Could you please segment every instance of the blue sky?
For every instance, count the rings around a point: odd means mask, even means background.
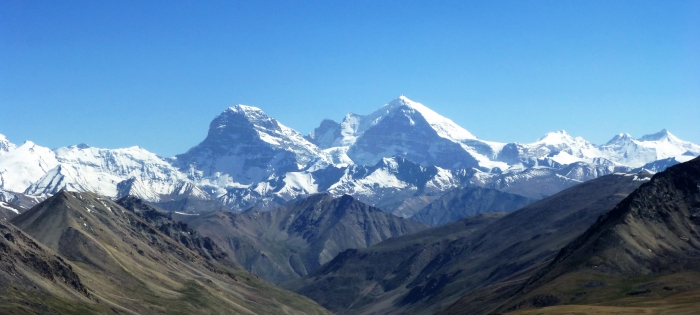
[[[80,143],[109,148],[138,145],[166,157],[186,151],[205,137],[210,121],[227,107],[241,103],[259,107],[284,124],[306,134],[326,117],[339,121],[349,112],[367,114],[402,94],[455,121],[481,139],[505,142],[532,142],[547,132],[564,129],[600,145],[616,134],[625,131],[637,137],[666,128],[684,140],[700,142],[700,1],[141,1],[0,1],[0,132],[18,144],[27,139],[51,148]]]

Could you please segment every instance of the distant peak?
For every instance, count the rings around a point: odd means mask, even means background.
[[[605,144],[609,145],[618,142],[622,141],[626,141],[633,140],[632,136],[630,134],[626,133],[618,133],[620,134],[616,135],[610,140]]]
[[[663,140],[674,141],[679,141],[679,139],[672,134],[666,129],[665,128],[660,131],[656,133],[642,136],[639,140],[644,141],[659,141]]]
[[[538,142],[546,142],[548,143],[553,142],[557,142],[558,144],[561,140],[568,139],[572,139],[572,137],[564,130],[558,130],[560,131],[549,132],[539,139],[538,138]]]
[[[77,148],[80,149],[85,149],[90,148],[90,146],[84,143],[81,143],[74,146]]]
[[[466,130],[449,119],[441,115],[424,105],[420,103],[411,100],[405,96],[401,95],[370,115],[368,117],[377,117],[372,120],[379,121],[382,116],[404,106],[408,107],[421,115],[428,123],[441,137],[457,141],[469,139],[476,139],[476,137]]]

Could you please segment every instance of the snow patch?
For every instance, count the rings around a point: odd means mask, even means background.
[[[4,208],[13,212],[17,214],[19,214],[19,211],[16,209],[10,206],[4,202],[0,202],[0,207]]]

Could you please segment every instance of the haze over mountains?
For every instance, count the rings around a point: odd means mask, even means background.
[[[0,190],[4,190],[2,204],[27,207],[61,190],[94,192],[112,198],[134,195],[156,204],[168,204],[171,210],[194,211],[196,203],[221,204],[231,209],[241,211],[254,207],[265,210],[323,191],[337,197],[348,194],[390,213],[410,217],[448,190],[468,186],[482,186],[537,199],[551,195],[568,187],[603,175],[646,168],[655,172],[700,154],[700,146],[679,139],[666,130],[636,139],[626,134],[615,135],[607,144],[595,145],[579,137],[575,138],[562,131],[553,132],[530,144],[492,142],[479,139],[463,128],[425,106],[402,96],[367,115],[348,114],[340,124],[326,119],[312,134],[305,137],[254,107],[239,105],[227,109],[212,121],[206,138],[187,152],[171,158],[163,158],[138,147],[119,149],[97,149],[83,144],[51,150],[28,141],[18,146],[1,137],[0,142]]]

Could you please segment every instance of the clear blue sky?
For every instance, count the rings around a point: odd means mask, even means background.
[[[339,121],[348,112],[367,114],[403,93],[453,120],[483,140],[532,142],[548,131],[563,130],[598,144],[606,142],[615,134],[626,131],[636,137],[666,128],[683,139],[700,143],[700,1],[209,1],[50,1],[4,0],[0,2],[0,132],[18,144],[27,139],[51,148],[80,143],[109,148],[138,145],[166,157],[181,153],[205,138],[209,122],[227,107],[240,103],[259,107],[283,123],[306,135],[325,117]]]

